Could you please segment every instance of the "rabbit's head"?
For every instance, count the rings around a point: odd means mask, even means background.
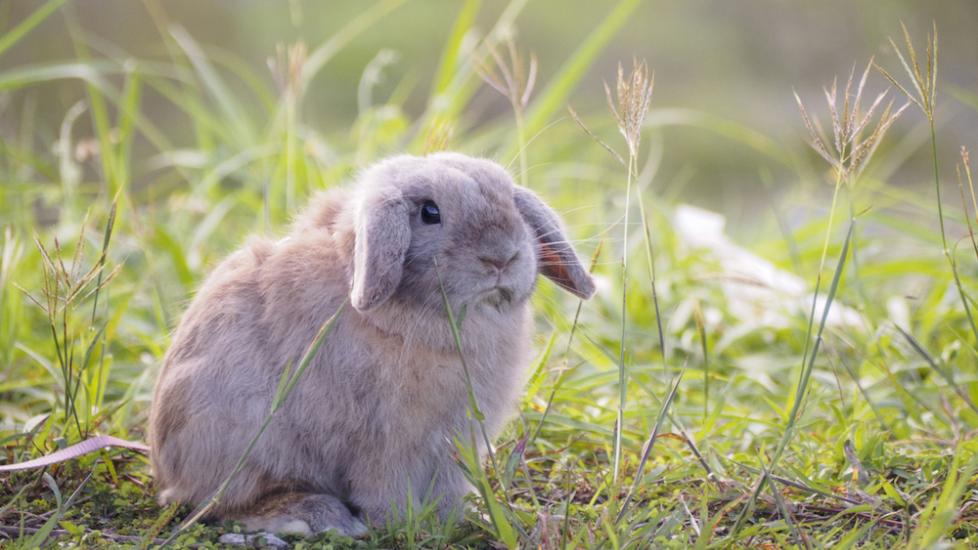
[[[351,302],[358,311],[369,311],[389,301],[414,308],[442,310],[442,287],[453,307],[487,307],[502,310],[522,305],[531,295],[538,272],[578,297],[589,298],[594,292],[594,283],[568,242],[557,215],[532,192],[514,184],[508,173],[496,163],[459,154],[442,153],[424,157],[398,156],[367,169],[352,200],[354,229]]]

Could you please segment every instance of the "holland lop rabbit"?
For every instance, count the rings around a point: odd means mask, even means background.
[[[461,346],[489,437],[498,433],[514,407],[530,356],[531,318],[529,300],[539,272],[581,299],[592,296],[595,284],[567,241],[559,219],[533,192],[514,184],[508,172],[491,161],[447,152],[424,157],[397,156],[365,170],[356,185],[321,193],[295,223],[289,235],[280,241],[255,239],[223,261],[206,280],[176,329],[157,384],[150,419],[151,460],[162,502],[200,503],[210,497],[234,466],[267,413],[285,366],[298,364],[320,326],[350,299],[323,345],[212,514],[242,521],[247,529],[308,535],[330,529],[353,537],[366,534],[366,524],[383,525],[394,509],[402,511],[430,494],[444,516],[458,509],[470,486],[453,457],[453,439],[469,440],[468,395],[461,362],[443,301],[442,286],[454,311],[467,311],[461,323]]]

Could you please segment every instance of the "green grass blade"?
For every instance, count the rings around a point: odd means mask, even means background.
[[[456,73],[464,38],[470,32],[481,5],[481,0],[465,0],[457,16],[448,39],[444,47],[432,88],[431,96],[432,102],[448,90]]]
[[[25,548],[42,548],[51,533],[63,516],[65,511],[63,506],[61,492],[56,482],[49,474],[45,472],[42,477],[54,495],[57,503],[57,507],[50,517],[25,543]]]
[[[99,63],[70,62],[66,63],[40,64],[23,66],[0,72],[0,91],[10,91],[50,81],[66,79],[77,79],[93,83],[101,89],[107,86],[103,77],[107,73],[121,72],[109,64]]]
[[[222,79],[208,57],[200,46],[183,27],[176,26],[169,30],[173,38],[183,51],[194,67],[219,110],[223,112],[226,124],[235,129],[235,137],[244,145],[255,143],[256,135],[246,111],[239,103],[236,95],[232,94],[229,88]]]
[[[55,12],[67,0],[49,0],[12,29],[0,34],[0,57],[7,50],[15,45],[23,38]]]
[[[111,183],[110,192],[114,197],[122,189],[128,188],[131,179],[132,145],[141,96],[142,88],[142,80],[141,73],[136,69],[127,75],[118,109],[116,124],[118,131],[116,165],[114,170],[117,180]]]
[[[364,9],[360,14],[344,26],[328,40],[311,52],[302,68],[300,87],[300,95],[328,61],[332,58],[355,38],[383,17],[405,2],[405,0],[381,0]]]
[[[641,3],[641,0],[620,0],[611,12],[587,37],[558,71],[555,76],[532,104],[525,121],[525,132],[527,136],[533,137],[545,128],[554,114],[562,110],[568,98],[592,64]],[[516,152],[515,145],[504,153],[504,158],[512,157]]]
[[[267,429],[275,415],[292,391],[304,372],[310,365],[346,307],[346,301],[337,308],[336,312],[323,323],[285,387],[281,392],[277,392],[271,409],[235,465],[219,486],[216,492],[175,529],[162,545],[165,546],[173,541],[183,532],[210,512],[220,501],[230,484],[243,468],[258,442]]]
[[[937,361],[931,354],[926,351],[919,341],[901,327],[896,326],[897,329],[914,350],[925,360],[932,370],[939,374],[954,390],[963,401],[978,415],[978,407],[963,388],[955,381],[951,373],[940,367]]]
[[[937,548],[943,546],[939,544],[946,538],[954,538],[954,526],[959,517],[961,500],[966,492],[973,489],[972,478],[978,468],[978,457],[972,456],[966,466],[962,469],[961,464],[966,451],[959,446],[954,453],[941,492],[931,500],[922,513],[916,528],[910,538],[909,548]]]
[[[641,482],[644,469],[652,450],[659,435],[686,370],[685,365],[676,377],[666,398],[663,402],[653,427],[653,430],[645,444],[631,488],[629,490],[615,519],[616,525],[624,517],[627,512],[631,501]]]
[[[807,357],[807,363],[802,366],[794,399],[785,430],[768,467],[764,469],[747,502],[738,517],[731,532],[731,537],[735,536],[752,510],[772,471],[776,468],[781,456],[794,435],[794,429],[805,397],[807,393],[810,379],[821,344],[830,309],[838,290],[848,254],[855,222],[850,220],[848,232],[842,248],[828,293],[820,321],[811,350]]]

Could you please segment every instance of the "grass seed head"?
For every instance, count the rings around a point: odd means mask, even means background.
[[[932,32],[928,34],[926,47],[924,53],[924,67],[921,66],[921,61],[911,39],[910,34],[905,24],[901,22],[901,28],[903,33],[905,53],[901,49],[899,45],[890,37],[889,41],[911,83],[912,92],[888,71],[880,65],[875,65],[878,71],[904,94],[912,102],[917,105],[929,120],[933,119],[936,100],[938,48],[938,37],[936,23],[934,23]]]
[[[307,55],[306,43],[298,42],[287,47],[280,43],[276,45],[276,56],[268,58],[267,63],[278,89],[284,94],[293,94],[300,89],[303,71]]]
[[[440,151],[447,150],[455,129],[451,121],[445,118],[437,118],[430,127],[425,137],[422,153],[426,155]]]
[[[978,223],[978,198],[975,191],[974,182],[970,165],[970,155],[967,147],[962,146],[960,152],[961,161],[957,168],[959,186],[962,190],[962,203],[964,207],[966,216],[970,224],[970,218],[967,212],[967,201],[963,192],[964,186],[967,185],[971,202],[972,210],[974,213],[974,220]]]
[[[835,78],[831,86],[823,89],[831,126],[831,139],[826,134],[818,120],[810,115],[799,95],[794,94],[804,124],[809,134],[809,145],[832,166],[839,182],[850,182],[860,175],[890,127],[902,113],[909,103],[894,110],[894,100],[885,102],[889,90],[879,93],[865,109],[863,105],[863,95],[868,75],[874,64],[871,59],[857,80],[854,65],[841,91]]]
[[[617,122],[620,132],[624,137],[628,146],[630,155],[636,156],[640,143],[642,127],[651,103],[654,85],[654,73],[650,73],[646,63],[634,59],[632,69],[626,77],[622,66],[619,62],[616,91],[617,95],[613,96],[609,86],[605,82],[605,91],[609,106]]]
[[[484,81],[491,87],[508,99],[514,110],[520,113],[524,112],[534,88],[537,74],[537,59],[534,53],[530,53],[527,60],[519,50],[513,37],[509,34],[503,42],[506,49],[506,58],[501,55],[495,44],[489,43],[486,47],[492,60],[491,64],[483,60],[476,60],[475,69]]]

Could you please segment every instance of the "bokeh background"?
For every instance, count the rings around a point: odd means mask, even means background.
[[[959,143],[967,143],[967,132],[978,125],[978,113],[958,102],[974,102],[978,78],[978,7],[973,0],[913,1],[833,0],[800,3],[771,0],[724,2],[694,0],[678,2],[643,1],[600,54],[568,101],[582,113],[604,108],[603,81],[613,81],[617,63],[644,58],[657,75],[653,109],[662,112],[662,124],[670,124],[677,109],[703,113],[751,129],[790,149],[804,151],[804,134],[791,93],[795,90],[808,101],[821,101],[821,89],[837,74],[842,80],[855,63],[860,70],[871,57],[892,68],[898,67],[887,37],[901,41],[901,21],[920,37],[936,22],[941,35],[940,68],[944,93],[938,114],[945,160],[953,164]],[[272,75],[266,65],[278,45],[304,42],[311,48],[326,41],[369,4],[357,1],[166,1],[91,0],[72,7],[77,33],[91,39],[92,48],[116,57],[167,60],[167,49],[159,30],[179,25],[233,71],[247,71],[249,78],[264,80],[272,89]],[[394,9],[344,47],[310,85],[301,115],[304,124],[325,135],[341,139],[358,115],[357,92],[366,66],[382,52],[391,51],[396,57],[384,69],[373,95],[385,96],[396,90],[407,95],[402,108],[410,120],[425,110],[437,62],[462,3],[446,0],[413,0]],[[769,164],[778,193],[799,183],[786,172],[780,179],[777,165],[713,132],[675,123],[663,137],[659,185],[682,187],[682,199],[731,214],[748,223],[759,193],[770,193],[757,168]],[[514,24],[520,46],[539,57],[539,82],[547,82],[614,5],[601,2],[529,1]],[[0,68],[73,59],[76,53],[63,17],[53,17],[0,59]],[[40,138],[53,141],[65,111],[85,93],[81,82],[59,81],[32,89],[30,99]],[[895,161],[903,164],[889,182],[904,185],[922,185],[929,169],[921,121],[900,121],[909,134]],[[143,111],[176,140],[191,138],[192,128],[170,103],[150,93],[143,98]],[[507,102],[485,86],[465,111],[467,123],[477,127],[511,115]],[[18,94],[6,97],[0,126],[9,140],[28,96]],[[36,7],[34,2],[5,2],[0,8],[0,21],[19,21]],[[508,5],[504,2],[487,2],[479,9],[477,27],[486,32]],[[258,101],[244,85],[232,91],[246,107]],[[887,87],[882,78],[873,74],[871,92]],[[550,132],[575,125],[566,115]],[[137,185],[151,185],[152,175],[137,175]],[[84,137],[87,116],[79,120],[76,132]]]

